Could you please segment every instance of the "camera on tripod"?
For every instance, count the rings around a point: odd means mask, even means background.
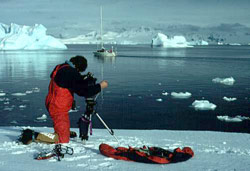
[[[83,142],[87,141],[88,139],[88,133],[90,130],[90,135],[92,135],[92,123],[91,119],[92,115],[96,115],[97,117],[105,127],[108,131],[116,140],[118,143],[118,140],[114,134],[114,131],[107,126],[107,125],[96,111],[95,105],[97,104],[96,100],[99,94],[98,92],[98,94],[88,97],[90,96],[85,96],[86,107],[85,112],[80,118],[78,122],[79,130],[79,136]],[[83,79],[88,82],[88,86],[94,86],[96,83],[97,79],[95,78],[94,77],[92,73],[88,73],[88,74],[83,76]]]
[[[88,86],[92,86],[96,84],[97,78],[95,78],[93,74],[90,72],[86,73],[88,74],[82,76],[83,80],[87,82]]]
[[[95,108],[94,108],[97,103],[96,102],[97,95],[95,95],[90,97],[86,96],[85,97],[86,106],[85,111],[80,118],[78,122],[79,130],[79,136],[83,142],[84,139],[85,141],[88,140],[88,133],[90,127],[90,134],[92,134],[91,129],[92,129],[92,125],[91,118],[94,113],[95,115]],[[88,86],[93,86],[95,85],[97,80],[93,75],[92,73],[88,72],[87,75],[83,75],[83,80],[87,82]]]

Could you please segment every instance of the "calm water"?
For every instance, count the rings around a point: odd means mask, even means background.
[[[36,118],[48,113],[45,108],[44,102],[49,82],[49,76],[55,65],[62,63],[67,59],[77,54],[83,55],[88,59],[89,63],[88,71],[92,72],[100,80],[105,79],[109,81],[109,87],[98,98],[98,104],[97,109],[99,114],[111,128],[136,129],[157,129],[180,130],[208,130],[242,132],[250,132],[250,121],[245,121],[238,123],[228,123],[217,120],[216,116],[221,115],[235,116],[240,115],[250,117],[250,46],[215,46],[199,47],[183,49],[171,49],[153,48],[146,46],[118,46],[119,55],[115,58],[100,59],[93,56],[92,53],[96,48],[96,46],[88,45],[71,45],[67,51],[0,51],[0,57],[1,61],[0,66],[0,106],[1,126],[11,125],[52,126],[52,122],[49,117],[45,122],[38,122]],[[208,100],[218,106],[214,111],[197,111],[190,105],[196,100],[203,100]],[[72,127],[77,127],[76,123],[80,116],[85,111],[85,103],[84,98],[76,97],[79,112],[70,113],[71,123]],[[212,79],[217,77],[224,78],[233,77],[236,81],[233,86],[212,83]],[[187,99],[175,99],[171,97],[170,92],[187,92],[192,93],[192,97]],[[93,127],[103,128],[103,126],[96,117],[93,117]],[[222,99],[224,96],[238,98],[233,102],[228,102]],[[169,96],[163,96],[161,92],[168,92]],[[162,99],[161,103],[156,99]],[[14,93],[19,93],[17,97]]]

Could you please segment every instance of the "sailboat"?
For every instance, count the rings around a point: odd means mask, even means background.
[[[106,50],[104,47],[103,43],[102,28],[102,7],[100,7],[101,24],[100,34],[101,42],[101,49],[100,49],[95,52],[93,52],[94,54],[94,56],[99,57],[114,57],[116,56],[116,52],[114,52],[113,47],[112,45],[112,48],[110,50]]]

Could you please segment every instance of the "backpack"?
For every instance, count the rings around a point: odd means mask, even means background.
[[[193,150],[189,147],[184,147],[183,149],[177,148],[172,151],[168,150],[158,147],[151,147],[143,146],[142,148],[138,148],[128,147],[130,148],[120,147],[114,148],[111,146],[107,144],[100,144],[99,149],[100,152],[105,156],[113,158],[118,160],[122,160],[138,162],[146,163],[163,164],[173,163],[185,161],[193,157],[195,155],[194,154]]]

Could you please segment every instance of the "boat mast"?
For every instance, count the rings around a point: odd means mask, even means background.
[[[103,46],[103,42],[102,29],[103,25],[102,27],[102,6],[100,7],[100,11],[101,25],[100,31],[101,41],[101,49],[105,48]]]

